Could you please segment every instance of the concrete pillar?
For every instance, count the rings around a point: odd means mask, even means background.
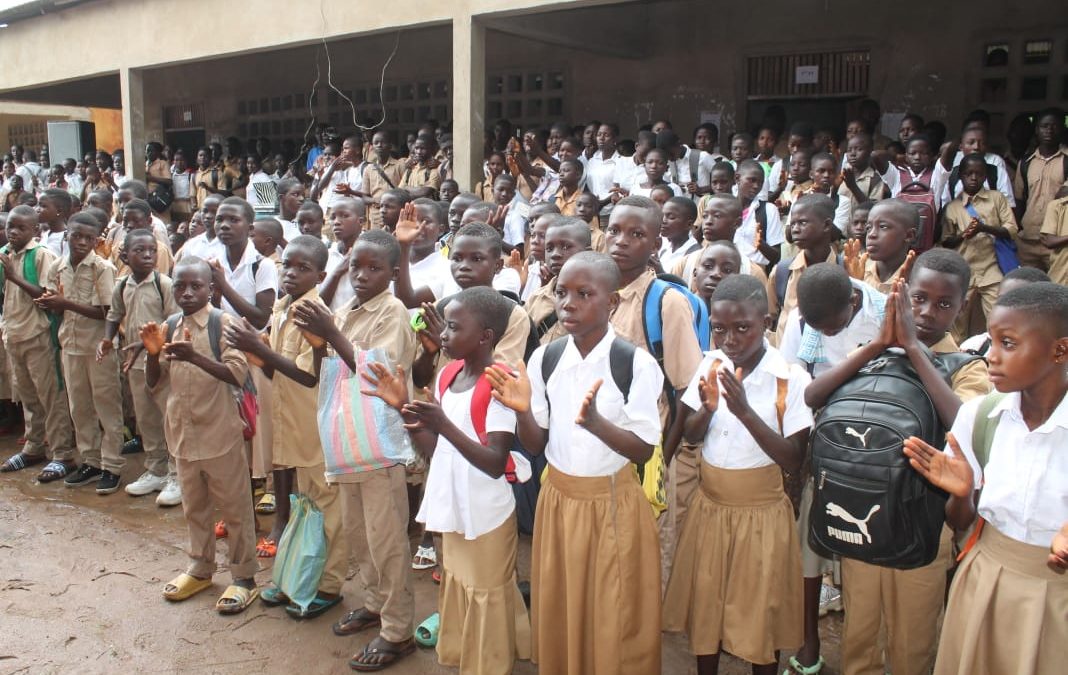
[[[126,171],[128,176],[141,180],[145,179],[145,153],[146,141],[144,127],[144,91],[142,70],[124,67],[120,69],[120,79],[124,150]]]
[[[452,50],[453,66],[453,105],[454,175],[462,191],[468,191],[483,179],[483,158],[485,119],[485,26],[470,14],[454,17],[452,24],[453,32]]]

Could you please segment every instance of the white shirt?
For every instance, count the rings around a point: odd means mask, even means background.
[[[619,161],[615,163],[613,174],[613,184],[626,189],[642,177],[644,177],[644,165],[640,163],[636,163],[633,156],[629,158],[623,158]]]
[[[663,373],[653,357],[643,349],[634,349],[633,377],[627,402],[613,380],[609,364],[610,346],[616,335],[610,325],[603,340],[583,359],[570,336],[559,362],[546,383],[541,378],[541,364],[545,349],[541,347],[532,354],[528,367],[531,384],[531,411],[538,424],[549,432],[545,453],[548,462],[557,469],[572,476],[588,477],[614,475],[630,462],[574,421],[585,397],[597,380],[603,380],[596,399],[598,411],[608,421],[623,429],[633,433],[646,443],[654,445],[661,441],[661,425],[657,403],[663,388]]]
[[[781,434],[787,438],[813,425],[812,411],[804,402],[804,390],[812,380],[802,368],[788,363],[781,353],[765,341],[766,352],[758,365],[742,382],[749,405],[770,428],[779,429],[778,415],[776,405],[779,379],[789,380]],[[774,464],[774,460],[768,456],[744,426],[721,399],[705,437],[702,453],[703,460],[713,466],[726,469],[752,469]],[[707,353],[681,400],[692,410],[700,410],[702,406],[698,386],[701,377],[706,376],[713,362],[718,359],[729,372],[734,372],[734,365],[721,350]]]
[[[985,163],[995,166],[997,170],[997,190],[1005,195],[1011,208],[1016,206],[1012,180],[1009,175],[1003,158],[999,155],[992,153],[985,153]],[[940,185],[941,204],[947,204],[963,191],[963,182],[959,180],[954,187],[953,194],[950,194],[949,177],[950,171],[946,171],[941,161],[936,161],[931,185]],[[953,167],[958,167],[964,156],[959,150],[954,159]],[[985,186],[990,189],[990,180],[988,176]]]
[[[191,188],[193,176],[188,172],[183,172],[179,173],[172,170],[172,188],[174,199],[189,199],[191,195]]]
[[[229,285],[243,298],[251,304],[255,305],[256,296],[260,293],[269,290],[277,296],[278,284],[277,270],[273,261],[267,260],[257,252],[251,241],[247,241],[245,251],[235,268],[231,269],[228,261],[225,246],[222,250],[222,255],[217,258],[221,265]],[[236,318],[241,316],[223,296],[221,303],[221,309]],[[257,262],[255,277],[251,268]]]
[[[73,195],[80,197],[84,185],[84,181],[76,171],[65,175],[68,191]]]
[[[23,181],[23,190],[29,193],[34,194],[36,191],[35,181],[37,178],[36,174],[24,164],[16,167],[15,173],[21,177]]]
[[[884,317],[865,301],[860,309],[844,330],[833,336],[822,335],[823,350],[826,360],[812,364],[814,376],[818,376],[843,360],[854,351],[877,338],[881,330]],[[801,340],[801,316],[798,309],[794,308],[789,315],[779,349],[788,362],[807,367],[807,362],[800,358],[797,353]],[[854,285],[864,283],[851,279]],[[810,327],[806,326],[806,330],[815,330]]]
[[[541,267],[542,263],[533,259],[528,265],[528,273],[526,283],[523,287],[520,297],[522,302],[526,302],[528,298],[540,289],[542,281],[541,278]]]
[[[335,312],[347,306],[355,296],[355,290],[352,285],[347,272],[339,279],[333,298],[329,304],[330,309]],[[339,251],[339,242],[335,242],[328,248],[328,261],[325,269],[327,276],[331,275],[338,267],[346,262],[345,255]],[[319,284],[319,293],[323,290],[325,283],[325,278],[323,284]]]
[[[336,202],[345,196],[334,191],[335,186],[341,183],[348,184],[352,190],[358,191],[362,190],[363,170],[367,163],[361,162],[358,166],[354,166],[344,170],[336,171],[332,174],[330,182],[322,188],[319,201],[320,206],[325,210],[333,207]]]
[[[282,227],[283,231],[283,236],[287,242],[291,241],[301,234],[298,224],[293,220],[287,220],[278,215],[274,216]]]
[[[453,279],[449,260],[440,254],[440,250],[435,247],[434,251],[418,262],[410,263],[409,270],[411,285],[414,290],[423,287],[429,287],[436,301],[460,291]]]
[[[990,335],[987,331],[982,333],[972,336],[960,343],[959,347],[961,352],[978,351],[990,340]]]
[[[523,244],[526,237],[530,204],[520,193],[516,192],[510,203],[503,228],[503,241],[512,246]]]
[[[628,188],[629,194],[639,196],[650,197],[653,189],[653,187],[646,188],[641,186],[640,183],[646,179],[644,172],[635,176],[633,181]],[[686,196],[685,190],[680,186],[672,182],[662,184],[671,189],[674,196]]]
[[[761,203],[754,199],[744,214],[741,226],[737,230],[734,237],[734,242],[738,247],[741,254],[762,266],[767,265],[769,261],[753,244],[760,226],[756,218],[756,209],[759,204],[765,209],[767,225],[765,243],[773,247],[782,244],[785,240],[785,234],[778,210],[771,203]]]
[[[175,258],[179,259],[190,256],[194,256],[204,260],[215,259],[222,260],[226,255],[226,250],[224,245],[216,238],[209,240],[205,233],[201,233],[186,241]]]
[[[65,231],[55,232],[48,231],[44,244],[50,250],[58,257],[62,257],[67,254],[68,248]]]
[[[679,248],[672,250],[670,242],[665,238],[658,257],[664,270],[669,270],[681,259],[692,253],[700,250],[702,245],[690,234],[685,241]]]
[[[602,157],[602,153],[598,150],[588,162],[587,167],[587,188],[601,200],[606,199],[609,195],[613,182],[616,166],[631,160],[620,155],[617,150],[611,157],[606,159]]]
[[[972,434],[981,397],[965,402],[959,409],[952,431],[973,470],[976,489],[983,488],[978,504],[978,514],[1004,534],[1018,541],[1048,549],[1054,536],[1068,519],[1068,441],[1068,397],[1064,398],[1047,421],[1033,431],[1029,431],[1020,411],[1020,394],[1016,392],[1007,395],[991,412],[991,416],[1002,413],[994,433],[985,472],[981,470],[975,457],[972,444]],[[944,452],[953,453],[947,444]]]
[[[521,279],[519,273],[514,269],[507,267],[503,267],[494,277],[492,284],[493,288],[499,291],[507,291],[512,293],[519,298],[521,291]]]
[[[686,151],[681,158],[668,162],[668,175],[672,181],[683,187],[693,180],[699,187],[709,186],[711,182],[711,172],[718,159],[712,154],[683,145]],[[690,167],[691,163],[691,155],[695,152],[699,153],[698,170],[696,180],[691,175]]]
[[[493,478],[474,466],[443,435],[439,435],[426,480],[424,495],[416,520],[425,524],[427,531],[461,533],[466,540],[473,540],[494,530],[506,521],[515,510],[515,500],[512,488],[504,476]],[[440,402],[446,416],[468,437],[477,438],[471,417],[471,409],[474,387],[463,392],[445,391]],[[514,432],[516,427],[516,414],[491,397],[486,416],[486,432]],[[439,372],[434,391],[438,391]]]

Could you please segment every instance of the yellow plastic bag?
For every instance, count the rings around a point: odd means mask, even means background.
[[[665,478],[667,467],[661,444],[659,443],[654,447],[652,457],[642,465],[642,471],[638,472],[638,464],[633,465],[641,483],[643,491],[653,510],[654,518],[658,517],[667,507],[667,500]]]

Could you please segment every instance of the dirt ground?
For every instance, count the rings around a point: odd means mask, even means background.
[[[258,603],[237,617],[221,617],[212,608],[230,578],[222,568],[215,577],[215,587],[183,603],[171,604],[160,597],[163,584],[185,569],[185,528],[181,509],[158,509],[152,497],[132,498],[121,492],[99,497],[91,487],[69,489],[60,483],[36,484],[34,468],[0,476],[0,625],[4,639],[0,649],[0,675],[51,673],[145,673],[192,674],[297,673],[304,675],[350,672],[345,661],[373,636],[373,632],[345,638],[333,636],[329,626],[346,611],[360,606],[361,592],[355,579],[346,583],[344,605],[312,621],[293,621],[279,608],[270,609]],[[664,635],[663,675],[688,675],[696,672],[681,635]],[[458,672],[438,665],[433,650],[422,650],[387,671],[399,675],[433,675]],[[837,675],[841,614],[832,614],[820,622],[827,675]],[[417,622],[435,610],[437,589],[427,572],[416,572],[415,583]],[[129,456],[122,484],[135,479],[142,471],[141,455]],[[736,675],[749,671],[729,656],[723,660],[721,674]],[[529,574],[529,538],[520,543],[520,575]],[[0,461],[16,451],[15,437],[0,438]],[[538,672],[530,663],[519,663],[513,672],[524,675]],[[256,577],[262,584],[270,580],[269,562]],[[269,529],[269,519],[261,519],[260,529]]]

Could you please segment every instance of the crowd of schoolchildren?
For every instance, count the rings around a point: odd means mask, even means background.
[[[124,492],[183,509],[189,532],[189,566],[162,589],[166,600],[180,602],[212,587],[219,538],[232,581],[214,606],[222,614],[240,613],[257,599],[296,618],[315,618],[339,604],[351,555],[364,598],[331,627],[338,636],[375,633],[348,662],[357,671],[380,671],[425,645],[462,673],[509,673],[518,659],[531,659],[543,673],[584,675],[660,673],[662,631],[685,632],[700,674],[716,673],[722,651],[751,663],[754,674],[821,672],[819,618],[835,601],[844,613],[840,663],[846,675],[1058,673],[1068,632],[1068,159],[1063,110],[1037,112],[1030,145],[1003,158],[989,147],[987,116],[977,110],[951,135],[943,124],[906,115],[896,140],[878,134],[879,105],[866,100],[843,138],[799,120],[732,134],[721,157],[716,125],[701,124],[686,144],[666,120],[645,126],[628,142],[610,122],[516,132],[503,120],[486,137],[485,179],[472,187],[456,184],[448,131],[429,124],[398,154],[384,131],[340,139],[324,128],[308,152],[272,154],[265,141],[244,155],[234,142],[186,153],[148,144],[145,182],[123,176],[122,156],[103,153],[44,169],[18,147],[4,161],[3,333],[0,386],[4,426],[25,425],[21,449],[0,465],[2,473],[34,468],[38,480],[114,493],[130,453],[144,451],[144,471]],[[318,562],[309,597],[256,578],[264,561],[302,556]],[[412,569],[431,569],[440,586],[437,614],[415,616]],[[516,577],[520,530],[533,534],[530,583]],[[412,518],[426,530],[413,555],[408,530]],[[272,513],[273,528],[259,531],[257,515]]]

